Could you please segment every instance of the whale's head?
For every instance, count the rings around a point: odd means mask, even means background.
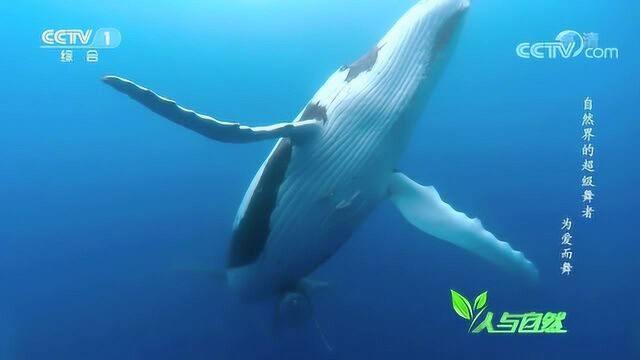
[[[470,6],[470,0],[421,0],[404,14],[371,50],[358,60],[340,69],[313,98],[312,103],[329,107],[329,118],[333,117],[330,105],[322,103],[324,98],[335,98],[331,94],[338,92],[337,98],[343,97],[348,98],[354,112],[358,112],[363,107],[385,119],[378,122],[364,119],[358,128],[375,128],[376,132],[381,133],[381,128],[390,129],[393,124],[415,124],[416,116],[421,110],[451,53],[465,14]],[[347,122],[353,124],[357,119],[351,112]],[[342,86],[349,87],[349,91],[339,91]],[[407,114],[407,116],[398,116],[398,114]]]
[[[405,82],[406,77],[422,79],[432,75],[435,70],[451,52],[458,30],[461,26],[462,20],[470,5],[470,0],[421,0],[405,13],[369,53],[347,67],[350,71],[345,80],[350,81],[365,73],[369,73],[369,79],[364,81],[381,82],[391,86],[394,81]]]
[[[414,114],[418,114],[422,108],[451,53],[464,17],[470,5],[470,0],[421,0],[404,14],[367,54],[351,64],[341,68],[313,98],[311,102],[325,106],[323,99],[345,97],[352,106],[353,112],[349,112],[350,116],[343,116],[351,124],[359,120],[358,113],[359,109],[365,108],[370,111],[366,114],[374,113],[383,118],[378,122],[364,117],[358,128],[363,129],[370,128],[381,134],[385,132],[380,129],[391,129],[393,124],[413,124],[417,118]],[[334,116],[329,105],[329,121]],[[349,91],[339,91],[341,86],[348,87]],[[336,91],[338,95],[332,96]]]
[[[470,5],[470,0],[421,0],[402,16],[392,28],[380,41],[377,46],[380,50],[381,58],[386,53],[388,66],[399,65],[405,67],[421,64],[431,66],[436,62],[448,57],[455,42],[456,34],[461,26],[465,14]]]

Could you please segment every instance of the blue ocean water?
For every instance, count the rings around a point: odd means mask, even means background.
[[[540,279],[534,286],[409,226],[390,203],[383,203],[348,243],[313,276],[332,285],[314,298],[316,319],[333,350],[328,352],[315,325],[273,335],[271,306],[240,304],[219,282],[207,276],[176,271],[179,266],[223,267],[236,209],[254,173],[273,145],[271,141],[242,145],[216,143],[167,122],[98,81],[106,73],[127,76],[201,112],[257,125],[292,119],[332,72],[366,52],[416,0],[372,1],[290,0],[86,2],[52,1],[1,2],[0,167],[0,359],[437,359],[566,359],[640,359],[640,291],[636,218],[638,196],[637,105],[640,100],[640,51],[635,36],[640,4],[624,1],[522,1],[474,0],[461,31],[459,44],[429,102],[428,107],[398,168],[420,183],[434,185],[448,202],[481,220],[493,232],[527,254],[540,268]],[[451,309],[450,288],[471,297],[487,290],[492,312],[566,311],[566,335],[508,335],[468,334],[465,322]],[[58,51],[39,48],[41,31],[50,28],[114,27],[122,32],[122,46],[100,52],[100,62],[60,64]],[[619,59],[520,59],[514,52],[518,42],[550,41],[565,29],[598,33],[601,46],[619,48]],[[596,212],[593,220],[580,219],[583,99],[591,96],[596,117]],[[568,277],[560,275],[561,221],[567,216],[574,220],[574,272]]]

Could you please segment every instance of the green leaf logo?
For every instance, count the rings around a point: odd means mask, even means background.
[[[469,333],[478,319],[486,309],[487,303],[487,291],[485,291],[476,297],[472,308],[470,303],[464,296],[452,289],[451,288],[451,292],[452,302],[453,308],[458,315],[465,319],[471,321],[468,329]]]
[[[468,300],[464,296],[452,289],[451,288],[452,304],[453,308],[458,315],[467,320],[471,320],[473,313],[471,306]]]
[[[473,307],[475,311],[479,311],[480,310],[486,306],[487,298],[487,291],[484,292],[477,296],[474,302],[474,307]]]

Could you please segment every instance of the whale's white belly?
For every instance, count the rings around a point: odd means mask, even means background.
[[[388,100],[393,94],[380,92],[373,94],[354,92],[329,99],[316,97],[323,94],[323,89],[331,85],[331,78],[312,101],[326,106],[328,120],[317,140],[306,144],[293,146],[285,177],[279,189],[276,204],[269,221],[269,233],[262,253],[255,262],[247,266],[229,270],[229,285],[242,293],[257,295],[276,293],[293,286],[335,253],[385,195],[388,180],[413,128],[415,119],[409,118],[399,121],[392,119],[405,115],[406,99]],[[279,140],[278,147],[286,140]],[[338,73],[334,77],[347,75]]]

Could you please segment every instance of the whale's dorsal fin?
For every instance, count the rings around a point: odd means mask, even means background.
[[[490,232],[485,229],[479,220],[470,218],[465,214],[454,209],[441,199],[435,188],[431,186],[423,186],[415,182],[402,173],[392,173],[388,190],[389,197],[406,219],[417,228],[429,234],[463,248],[484,258],[508,270],[515,270],[533,280],[537,278],[538,272],[535,266],[519,251],[514,250],[508,243],[499,240]]]
[[[115,76],[105,76],[103,81],[117,90],[127,95],[149,109],[173,122],[214,140],[231,143],[244,143],[276,138],[287,137],[291,138],[295,141],[303,141],[315,135],[321,126],[322,122],[314,119],[280,123],[264,126],[248,126],[237,123],[221,121],[209,116],[200,114],[192,110],[187,109],[179,105],[175,101],[162,97],[151,90],[143,87],[129,80]]]

